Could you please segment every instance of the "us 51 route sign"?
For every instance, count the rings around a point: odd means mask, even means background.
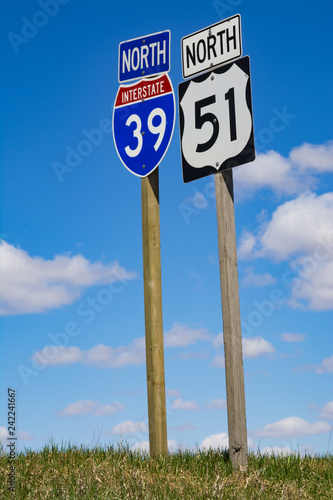
[[[179,98],[179,112],[182,158],[183,180],[187,182],[255,160],[255,156],[250,79],[250,72],[249,57],[245,57],[181,83],[178,88]]]
[[[167,73],[155,78],[143,79],[131,85],[120,85],[118,91],[115,102],[113,114],[113,132],[116,149],[121,160],[127,169],[137,176],[146,177],[159,165],[167,150],[172,136],[175,120],[175,99],[171,81]]]

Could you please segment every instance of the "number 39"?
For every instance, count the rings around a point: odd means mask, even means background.
[[[147,122],[148,130],[153,134],[159,135],[154,145],[155,152],[159,148],[163,139],[165,133],[166,125],[166,116],[164,111],[160,108],[154,108],[150,113],[148,117]],[[137,145],[134,150],[129,147],[131,146],[126,146],[125,149],[126,154],[130,157],[135,157],[139,155],[141,151],[143,144],[143,133],[141,132],[142,124],[140,117],[135,114],[131,114],[128,118],[125,125],[130,126],[133,122],[136,124],[136,128],[133,131],[133,137],[137,139]],[[160,116],[160,123],[156,126],[152,123],[155,116]]]

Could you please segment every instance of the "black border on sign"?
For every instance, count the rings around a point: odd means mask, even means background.
[[[180,142],[181,146],[183,181],[185,183],[227,170],[234,167],[253,161],[255,158],[254,134],[253,121],[250,70],[250,59],[248,55],[244,57],[226,65],[220,67],[212,71],[205,73],[190,80],[180,83],[178,87],[179,105]],[[249,77],[246,89],[246,102],[251,115],[252,125],[250,136],[248,141],[244,148],[239,154],[224,161],[220,166],[218,170],[214,167],[210,165],[198,168],[194,167],[187,162],[183,154],[182,147],[182,141],[184,129],[184,114],[181,106],[181,102],[191,81],[199,83],[206,80],[213,74],[222,74],[229,70],[234,63],[243,70]]]
[[[184,54],[183,43],[186,39],[205,31],[209,30],[214,27],[222,24],[230,22],[233,18],[239,17],[239,40],[240,54],[237,56],[229,59],[221,64],[225,64],[230,62],[242,56],[242,50],[243,50],[242,46],[241,25],[241,17],[239,13],[228,18],[218,22],[212,25],[190,34],[185,36],[181,40],[181,44],[182,66],[182,74],[184,79],[190,78],[197,74],[205,72],[210,69],[210,68],[198,70],[193,72],[185,77],[184,66]],[[217,67],[222,63],[218,63],[212,67],[212,69]]]

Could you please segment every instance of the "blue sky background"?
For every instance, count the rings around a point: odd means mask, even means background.
[[[110,126],[118,82],[118,45],[122,41],[167,29],[171,30],[171,78],[175,91],[182,80],[180,38],[239,12],[242,22],[243,55],[250,55],[254,125],[257,155],[256,161],[234,169],[236,225],[249,445],[254,449],[322,453],[332,449],[333,397],[332,311],[333,307],[333,182],[331,24],[333,9],[331,1],[263,1],[231,0],[208,2],[204,0],[124,2],[76,0],[33,1],[3,0],[0,5],[1,33],[1,180],[1,337],[0,438],[7,443],[7,387],[16,388],[19,447],[39,449],[50,440],[89,445],[117,443],[124,439],[132,446],[145,450],[148,441],[144,341],[144,317],[140,179],[127,171],[116,154]],[[226,446],[227,424],[214,178],[208,177],[185,185],[182,180],[178,115],[173,138],[160,168],[161,250],[169,449]],[[55,161],[66,166],[66,156],[75,150],[77,165],[56,176]],[[102,129],[102,139],[84,149],[80,143],[92,129]]]

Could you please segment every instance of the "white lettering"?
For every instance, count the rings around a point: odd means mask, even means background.
[[[168,61],[168,50],[167,39],[162,40],[149,43],[145,43],[129,48],[125,47],[121,49],[121,72],[124,76],[132,71],[145,70],[145,69],[154,70],[156,66],[166,65]],[[153,71],[149,71],[150,75]]]
[[[125,51],[123,51],[123,62],[122,73],[126,72],[125,71],[125,63],[126,65],[127,71],[130,71],[130,50],[128,50],[128,52],[127,57]]]
[[[143,69],[143,62],[145,61],[146,68],[150,67],[149,66],[147,58],[148,59],[149,50],[148,46],[144,45],[142,46],[141,47],[141,61],[140,68]]]
[[[150,44],[149,43],[149,47],[153,48],[152,49],[152,54],[151,58],[152,66],[154,66],[155,62],[155,47],[157,46],[157,42],[155,42]]]
[[[157,53],[157,57],[158,61],[157,64],[160,65],[160,57],[163,53],[163,64],[167,63],[166,62],[166,40],[164,40],[163,43],[163,49],[160,49],[160,43],[158,43]]]
[[[135,47],[133,50],[131,60],[132,69],[135,70],[136,70],[139,68],[140,62],[140,53],[138,47]],[[136,56],[136,64],[134,64],[135,54]]]

